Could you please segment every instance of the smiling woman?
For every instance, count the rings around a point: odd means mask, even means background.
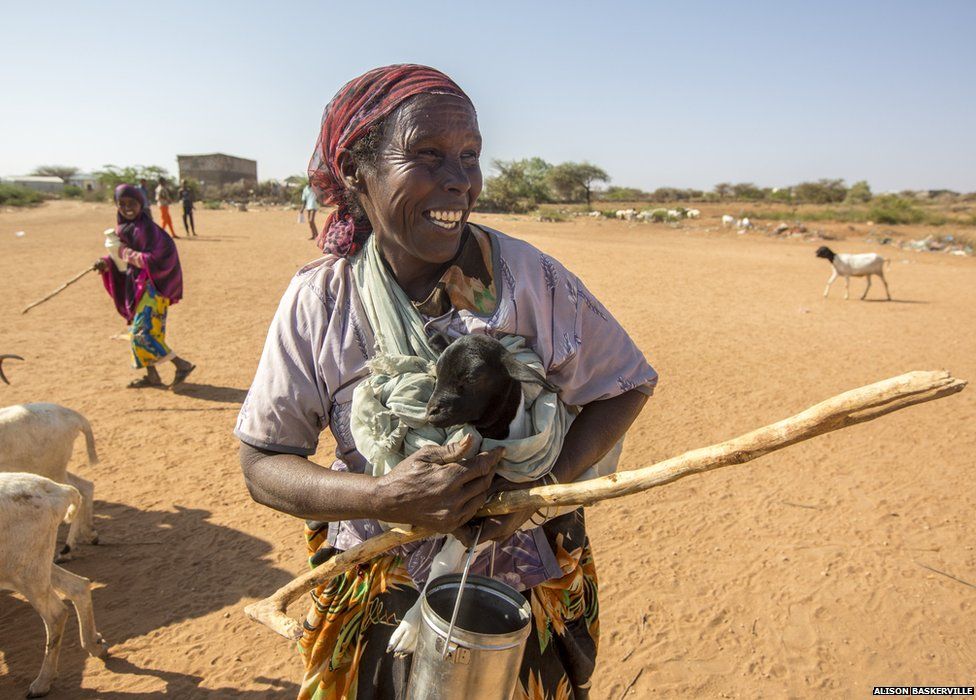
[[[310,183],[323,203],[337,206],[318,239],[325,255],[299,271],[281,301],[236,428],[246,482],[256,502],[308,520],[305,534],[310,562],[315,566],[336,549],[345,550],[382,531],[380,521],[406,523],[468,538],[466,526],[491,491],[536,485],[492,481],[500,452],[474,454],[471,442],[423,448],[378,476],[356,447],[350,423],[354,390],[369,374],[368,363],[379,351],[430,358],[432,336],[517,335],[537,354],[561,401],[578,411],[550,472],[559,482],[573,481],[617,445],[652,391],[658,377],[623,329],[570,271],[530,245],[468,220],[483,185],[479,161],[481,139],[474,107],[460,88],[444,74],[423,66],[401,65],[375,69],[344,86],[328,105],[309,170]],[[533,608],[533,633],[523,658],[516,697],[586,699],[595,662],[599,625],[595,569],[581,509],[522,531],[528,511],[486,520],[481,537],[499,544],[474,562],[473,573],[490,574],[523,592]],[[385,652],[391,635],[418,597],[443,538],[435,538],[393,550],[315,590],[300,646],[306,668],[300,698],[394,699],[403,697],[410,663]],[[337,440],[336,458],[329,469],[309,461],[326,426]]]

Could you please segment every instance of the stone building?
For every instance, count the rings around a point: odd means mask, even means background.
[[[180,180],[187,177],[195,179],[204,186],[222,186],[240,183],[253,187],[257,185],[257,166],[256,161],[218,153],[195,155],[177,155]]]

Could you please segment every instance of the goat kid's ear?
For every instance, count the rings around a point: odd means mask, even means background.
[[[527,365],[518,361],[511,353],[506,352],[502,360],[503,364],[511,378],[516,381],[533,383],[542,386],[548,391],[558,394],[558,387],[548,382],[544,376]]]

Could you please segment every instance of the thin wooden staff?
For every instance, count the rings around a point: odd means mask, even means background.
[[[76,275],[46,296],[30,304],[23,309],[21,313],[25,314],[31,309],[49,300],[63,291],[72,284],[79,280],[89,272],[94,271],[95,267],[90,267]]]
[[[745,462],[818,435],[877,418],[893,411],[960,392],[968,383],[954,378],[946,371],[914,371],[840,394],[813,406],[798,414],[722,443],[694,450],[642,469],[620,472],[601,478],[579,483],[541,487],[497,494],[478,512],[478,516],[499,515],[531,508],[535,509],[565,505],[586,505],[639,492],[675,481],[690,475]],[[425,538],[436,533],[427,529],[415,528],[411,530],[392,529],[337,555],[313,570],[297,577],[267,598],[245,607],[246,616],[289,639],[298,639],[302,632],[301,624],[285,615],[286,607],[310,590],[330,580],[335,576],[396,546]]]

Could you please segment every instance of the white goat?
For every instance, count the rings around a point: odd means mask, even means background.
[[[72,455],[74,441],[80,431],[85,437],[89,464],[96,464],[98,459],[90,423],[82,415],[72,410],[55,404],[31,403],[0,408],[0,472],[30,472],[77,488],[82,496],[80,512],[69,529],[66,543],[61,552],[61,560],[67,559],[80,540],[97,545],[98,537],[93,525],[93,483],[66,471]]]
[[[828,296],[830,287],[839,275],[845,277],[845,299],[849,299],[850,277],[867,277],[867,284],[861,299],[865,299],[871,285],[871,275],[879,276],[885,287],[887,300],[891,300],[890,292],[884,274],[883,269],[886,261],[883,257],[875,253],[855,254],[834,253],[831,249],[823,245],[815,252],[816,256],[831,261],[832,271],[824,292],[824,298]]]
[[[748,216],[743,218],[736,221],[736,227],[740,229],[746,230],[752,228],[752,224]]]
[[[591,218],[602,218],[603,214],[599,211],[591,211],[587,213],[587,216]]]
[[[0,473],[0,571],[0,589],[14,591],[24,596],[44,621],[47,638],[45,653],[39,674],[29,687],[27,697],[39,697],[47,694],[56,676],[64,627],[69,611],[59,594],[71,601],[78,617],[81,645],[92,656],[104,656],[108,646],[96,629],[93,614],[90,580],[72,573],[52,563],[59,524],[64,520],[72,520],[82,501],[81,496],[73,486],[60,484],[34,473]]]
[[[630,221],[634,219],[637,215],[637,211],[633,209],[628,209],[624,210],[617,210],[615,213],[616,218],[618,219]]]
[[[727,214],[722,216],[722,227],[732,227],[736,224],[736,219],[732,216]]]
[[[701,211],[697,209],[688,209],[685,213],[686,218],[691,219],[699,219],[701,215]]]

